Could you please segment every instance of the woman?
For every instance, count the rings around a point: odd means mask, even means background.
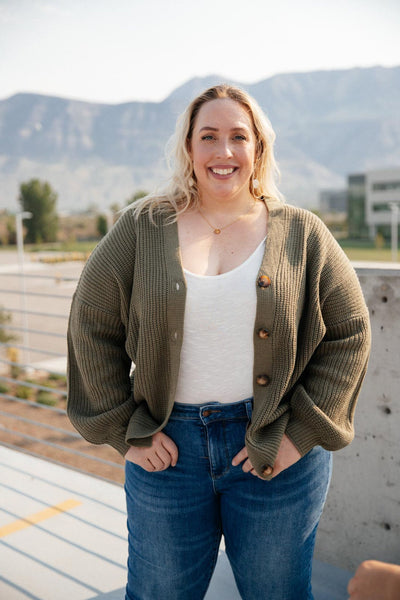
[[[127,600],[196,600],[204,597],[214,568],[222,533],[241,598],[246,600],[311,599],[311,567],[315,534],[327,492],[331,469],[331,452],[351,442],[355,404],[366,369],[370,343],[368,314],[354,270],[324,225],[312,213],[283,204],[275,184],[274,131],[258,106],[243,90],[224,85],[211,88],[194,100],[179,121],[175,138],[175,165],[171,184],[164,195],[147,197],[128,209],[92,255],[82,275],[72,306],[69,331],[69,416],[84,437],[94,443],[108,443],[125,456],[129,541]],[[131,362],[136,366],[130,379]]]

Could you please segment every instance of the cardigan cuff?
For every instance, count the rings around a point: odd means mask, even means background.
[[[273,475],[273,468],[276,458],[289,418],[289,412],[286,412],[271,423],[256,431],[252,430],[251,425],[246,436],[246,445],[248,452],[248,456],[254,468],[259,476],[266,480],[272,479]]]
[[[320,438],[312,428],[301,422],[290,420],[287,426],[285,433],[300,453],[303,458],[312,448],[320,444]]]
[[[152,436],[156,433],[162,430],[165,425],[165,423],[160,424],[151,416],[146,402],[143,401],[138,405],[129,422],[128,425],[125,438],[125,442],[131,446],[144,447],[151,447],[152,443]]]
[[[138,438],[128,437],[127,435],[126,441],[128,444],[128,450],[131,446],[140,447],[151,447],[152,445],[152,436],[150,436],[142,438]]]
[[[350,444],[354,437],[354,430],[350,425],[346,427],[345,424],[337,425],[325,415],[319,417],[316,424],[310,425],[304,420],[300,420],[292,415],[286,429],[286,434],[297,448],[302,456],[306,454],[314,447],[318,445],[322,446],[325,450],[334,451],[339,450]]]

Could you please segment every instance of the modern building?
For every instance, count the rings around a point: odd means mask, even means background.
[[[394,169],[377,170],[366,172],[366,183],[365,188],[366,194],[365,198],[366,202],[366,219],[369,229],[369,237],[374,238],[379,228],[384,227],[384,235],[390,228],[394,214],[396,218],[400,204],[400,168],[392,168]]]
[[[400,202],[400,167],[390,169],[372,170],[362,174],[353,174],[348,176],[348,188],[347,192],[349,236],[353,238],[366,238],[375,239],[377,232],[390,239],[392,220],[397,218]]]
[[[347,201],[348,225],[348,233],[350,238],[354,239],[367,238],[368,236],[368,227],[366,222],[365,209],[365,205],[366,191],[365,187],[366,183],[366,176],[363,174],[353,174],[348,176]]]
[[[327,189],[321,191],[319,195],[319,205],[320,211],[324,213],[339,212],[347,212],[347,189]]]

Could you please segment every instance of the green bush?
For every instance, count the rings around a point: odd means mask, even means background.
[[[0,329],[0,343],[7,343],[11,341],[17,341],[18,337],[13,334],[8,333],[6,329],[7,325],[11,326],[12,322],[12,313],[8,312],[0,305],[0,323],[2,326]]]
[[[9,391],[9,387],[5,384],[0,382],[0,393],[5,394],[7,394]]]
[[[30,388],[22,384],[17,387],[16,392],[15,394],[17,398],[19,398],[27,400],[31,398],[32,394],[32,388]]]
[[[48,377],[48,381],[52,381],[62,383],[66,383],[66,376],[64,375],[59,374],[55,373],[50,373]]]
[[[19,379],[18,378],[22,371],[21,367],[13,365],[12,365],[10,369],[11,374],[11,378],[15,379]]]
[[[58,396],[49,392],[42,390],[40,390],[37,395],[36,401],[40,404],[50,406],[56,406],[58,402]]]

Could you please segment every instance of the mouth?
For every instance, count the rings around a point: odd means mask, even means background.
[[[236,172],[237,167],[226,167],[228,168],[220,167],[210,167],[211,172],[216,175],[223,176],[231,175],[235,170]]]

